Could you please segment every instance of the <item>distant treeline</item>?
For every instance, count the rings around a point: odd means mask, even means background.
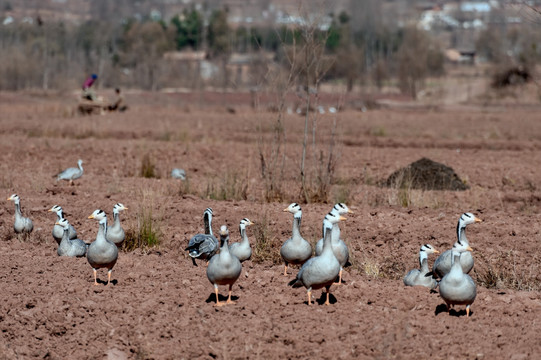
[[[414,27],[364,26],[351,27],[351,18],[345,13],[333,15],[331,24],[323,29],[317,24],[275,27],[233,27],[228,23],[226,10],[214,10],[207,19],[195,9],[187,9],[167,22],[162,20],[125,20],[121,23],[92,20],[77,26],[65,23],[39,22],[0,26],[0,90],[16,90],[34,88],[67,90],[79,87],[89,73],[99,74],[99,87],[122,87],[158,90],[167,87],[183,87],[199,89],[209,86],[228,88],[249,88],[270,86],[269,69],[288,72],[294,67],[310,67],[310,58],[295,58],[295,49],[310,45],[320,45],[322,68],[318,80],[342,82],[351,90],[355,84],[369,84],[380,87],[392,80],[405,92],[415,96],[420,83],[428,76],[438,76],[444,73],[444,56],[439,44],[424,32]],[[478,53],[486,53],[488,60],[499,61],[507,37],[492,36],[488,30],[481,34]],[[163,55],[172,51],[194,51],[205,56],[173,58]],[[233,63],[232,54],[250,54]],[[518,44],[520,33],[515,32],[510,35]],[[537,60],[537,51],[529,50],[535,54],[526,58]],[[308,73],[301,84],[312,81]],[[528,52],[522,52],[524,58]]]

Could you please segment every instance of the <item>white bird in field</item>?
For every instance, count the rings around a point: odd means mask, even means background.
[[[302,237],[300,231],[300,226],[302,218],[302,211],[300,205],[296,203],[292,203],[285,209],[282,211],[291,213],[294,215],[292,232],[292,236],[284,242],[280,250],[280,253],[284,261],[284,275],[287,275],[288,264],[294,264],[303,265],[312,255],[312,248],[309,242]]]
[[[83,170],[82,163],[83,165],[83,160],[79,159],[77,163],[78,167],[77,168],[73,167],[68,168],[56,175],[57,179],[57,181],[60,180],[64,180],[69,181],[70,185],[73,185],[73,180],[75,180],[79,178],[83,175]]]
[[[437,254],[440,252],[429,244],[425,244],[421,246],[419,253],[419,259],[420,269],[414,269],[410,270],[404,278],[403,281],[406,286],[424,286],[434,290],[437,286],[437,282],[432,273],[429,269],[428,264],[428,254]]]
[[[305,262],[299,271],[296,278],[288,284],[294,288],[303,286],[307,289],[308,301],[309,306],[311,303],[311,291],[325,287],[326,289],[326,299],[325,304],[329,306],[330,287],[339,275],[340,269],[340,263],[333,253],[331,236],[333,224],[346,219],[336,213],[329,213],[325,218],[324,224],[325,228],[325,236],[323,250],[321,254],[312,258]]]
[[[219,298],[218,285],[228,285],[229,289],[229,295],[226,304],[234,303],[231,298],[232,294],[232,287],[233,285],[239,277],[242,270],[242,266],[240,260],[229,252],[228,242],[229,238],[229,232],[226,226],[222,224],[220,231],[221,248],[219,253],[215,255],[210,259],[207,269],[207,275],[208,279],[214,287],[216,298],[216,306],[221,306],[225,304],[219,302]]]
[[[20,198],[17,194],[13,194],[7,198],[7,201],[13,201],[15,205],[15,212],[14,229],[15,233],[19,234],[24,233],[28,234],[32,232],[33,228],[33,223],[31,219],[27,217],[22,216],[20,204]]]

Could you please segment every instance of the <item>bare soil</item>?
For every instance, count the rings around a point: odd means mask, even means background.
[[[533,104],[447,106],[438,108],[391,108],[362,112],[351,109],[318,116],[318,141],[325,145],[335,119],[338,125],[337,167],[327,203],[303,204],[302,236],[314,242],[320,237],[321,221],[336,200],[344,200],[354,212],[342,226],[342,236],[349,245],[352,265],[344,272],[345,285],[331,287],[332,305],[324,306],[321,300],[308,307],[306,291],[286,286],[298,269],[283,277],[283,267],[276,259],[280,244],[290,236],[292,218],[281,210],[299,198],[299,170],[304,118],[294,114],[284,116],[286,160],[282,182],[283,200],[266,203],[257,144],[268,146],[277,114],[249,109],[250,95],[208,95],[197,97],[180,94],[127,93],[128,112],[86,117],[73,116],[74,99],[42,94],[0,93],[0,185],[5,199],[14,192],[20,196],[23,214],[33,219],[35,230],[26,240],[13,234],[14,203],[6,201],[0,209],[0,358],[95,359],[240,359],[244,358],[405,359],[537,359],[541,357],[541,244],[540,225],[541,135],[540,106]],[[149,208],[162,243],[157,247],[120,253],[110,284],[93,285],[92,270],[85,258],[58,258],[51,232],[56,217],[45,210],[60,204],[82,239],[90,242],[96,237],[97,222],[86,218],[99,207],[111,217],[114,203],[121,202],[130,209],[120,214],[125,228],[133,230]],[[232,293],[237,304],[216,308],[213,288],[207,279],[203,262],[195,268],[183,249],[192,235],[203,231],[202,214],[209,205],[214,211],[214,231],[226,223],[234,241],[238,241],[237,223],[245,216],[257,224],[247,230],[253,245],[256,233],[264,233],[271,244],[263,262],[247,261]],[[403,286],[402,276],[417,265],[419,247],[426,242],[443,251],[455,243],[457,218],[468,210],[484,220],[467,229],[476,264],[471,274],[479,288],[469,319],[461,306],[447,314],[438,292]],[[425,156],[452,168],[470,188],[464,191],[430,191],[381,187],[377,185],[395,171]],[[246,197],[214,201],[211,190],[226,186],[233,176],[244,186]],[[66,167],[75,166],[78,158],[84,159],[84,175],[72,186],[55,180],[54,175]],[[147,155],[155,166],[156,179],[140,177],[141,163]],[[186,169],[188,185],[168,176],[173,166]],[[309,152],[307,169],[313,169],[313,155]],[[107,280],[103,269],[97,277]],[[225,300],[227,288],[219,289]]]

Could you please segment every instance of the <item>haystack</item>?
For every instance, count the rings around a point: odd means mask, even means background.
[[[462,181],[452,168],[440,163],[431,160],[427,158],[423,158],[414,162],[407,166],[392,173],[384,183],[384,186],[399,188],[406,188],[426,190],[445,190],[462,191],[470,188]]]

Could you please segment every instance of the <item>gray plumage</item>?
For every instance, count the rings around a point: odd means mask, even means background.
[[[47,211],[51,212],[55,212],[57,215],[57,221],[53,227],[52,232],[53,237],[59,245],[64,235],[64,227],[58,224],[59,221],[64,218],[63,213],[63,209],[59,205],[55,205]],[[69,223],[68,232],[69,239],[77,239],[77,234],[75,228]]]
[[[335,213],[329,213],[325,218],[324,224],[325,228],[325,235],[323,249],[321,255],[313,257],[304,263],[297,275],[296,279],[289,283],[290,286],[297,287],[303,286],[307,289],[308,297],[308,304],[311,305],[311,294],[312,290],[318,289],[326,287],[327,299],[325,304],[329,305],[329,295],[330,287],[339,275],[340,269],[340,264],[334,254],[332,247],[331,233],[333,224],[341,220],[346,219]]]
[[[119,212],[129,209],[120,203],[116,203],[113,208],[113,221],[114,221],[112,225],[108,226],[106,233],[106,239],[114,243],[117,247],[121,247],[121,246],[125,239],[125,232],[121,225],[119,217]]]
[[[457,242],[459,245],[464,244],[469,247],[468,239],[466,237],[466,229],[467,225],[482,221],[471,213],[463,213],[459,219],[457,226]],[[450,271],[452,262],[452,253],[450,249],[442,253],[436,260],[433,265],[433,272],[435,276],[441,278]],[[460,261],[464,273],[469,273],[474,265],[474,260],[472,255],[470,252],[466,252],[460,257]]]
[[[340,237],[340,228],[338,223],[334,223],[331,232],[331,238],[332,248],[335,255],[339,262],[341,267],[339,277],[339,285],[342,281],[342,276],[343,268],[348,264],[349,256],[349,252],[348,248],[346,244]],[[343,203],[336,203],[330,213],[341,215],[350,214],[354,213]],[[316,243],[316,247],[315,251],[316,255],[320,255],[322,253],[325,234],[325,226],[323,226],[323,237]]]
[[[62,218],[56,222],[56,225],[61,226],[63,230],[63,236],[57,250],[57,254],[60,256],[75,257],[80,257],[85,256],[87,249],[88,245],[83,241],[77,238],[73,239],[69,239],[69,234],[70,224],[66,219]]]
[[[460,263],[460,259],[463,255],[472,251],[471,247],[462,243],[453,245],[452,254],[452,259],[453,263],[450,271],[443,277],[439,283],[439,291],[440,295],[447,305],[448,312],[450,305],[466,305],[466,313],[469,317],[471,303],[472,304],[476,297],[476,286],[472,278],[463,272],[462,267]]]
[[[13,201],[15,205],[14,231],[18,234],[25,233],[27,234],[33,232],[33,223],[31,219],[27,217],[22,216],[20,204],[20,197],[16,194],[12,194],[6,201]]]
[[[171,177],[176,179],[185,180],[186,180],[186,173],[184,169],[174,168],[173,168],[171,172]]]
[[[80,178],[83,174],[83,166],[82,168],[83,161],[79,158],[77,165],[78,163],[78,167],[70,167],[56,175],[57,179],[57,181],[60,180],[64,180],[69,181],[71,185],[72,184],[74,180]]]
[[[429,244],[425,244],[421,246],[419,254],[419,259],[420,269],[414,269],[410,270],[404,278],[403,281],[406,286],[423,286],[434,290],[437,286],[437,282],[433,275],[428,266],[428,254],[436,254],[440,252],[436,250]]]
[[[234,255],[242,262],[246,260],[250,259],[251,255],[252,255],[252,251],[248,237],[246,233],[246,226],[254,225],[248,218],[245,218],[240,221],[239,227],[239,231],[241,236],[241,241],[234,243],[229,246],[229,252]]]
[[[104,211],[97,209],[88,217],[91,219],[95,219],[99,221],[99,227],[96,240],[89,245],[87,252],[87,260],[93,269],[95,285],[98,285],[97,280],[97,269],[104,268],[108,269],[108,285],[110,283],[112,270],[118,258],[118,249],[115,244],[106,239],[107,223],[107,218]]]
[[[229,285],[229,296],[226,303],[233,303],[231,299],[232,286],[239,277],[242,269],[242,266],[239,259],[230,253],[228,245],[229,235],[227,227],[223,225],[220,230],[221,247],[220,252],[211,258],[206,271],[208,279],[214,286],[216,297],[216,306],[220,306],[223,304],[219,302],[218,285]]]
[[[185,249],[185,251],[188,251],[194,265],[194,266],[198,266],[194,259],[208,260],[214,256],[218,250],[219,246],[218,241],[212,232],[212,220],[213,212],[211,208],[207,208],[204,212],[203,216],[205,228],[205,234],[197,234],[190,239],[188,245]]]
[[[289,264],[296,264],[300,265],[305,263],[312,255],[312,248],[309,242],[302,237],[300,231],[300,226],[302,218],[302,211],[300,206],[296,203],[292,203],[285,209],[282,211],[291,213],[294,215],[292,231],[292,236],[284,242],[280,250],[280,254],[284,261],[285,266],[284,275],[287,275],[287,268]]]

